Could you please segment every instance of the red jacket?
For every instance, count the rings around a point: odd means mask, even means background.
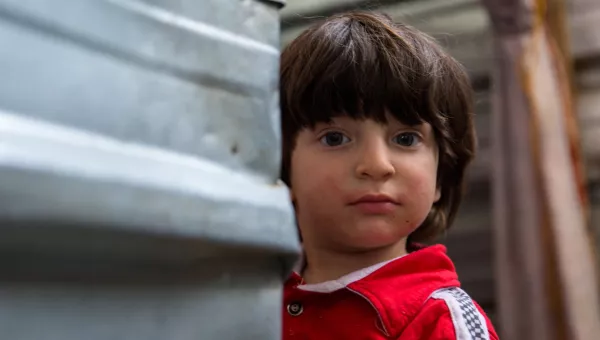
[[[403,257],[372,266],[350,274],[337,280],[311,285],[302,285],[302,278],[295,272],[286,282],[284,291],[283,332],[283,340],[307,339],[314,340],[325,339],[329,340],[346,339],[447,340],[452,339],[469,340],[498,339],[492,325],[480,307],[461,289],[454,266],[446,254],[446,247],[437,245],[418,250]]]

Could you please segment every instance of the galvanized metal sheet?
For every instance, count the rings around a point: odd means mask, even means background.
[[[38,228],[66,228],[98,228],[165,237],[194,238],[213,242],[250,247],[265,251],[293,254],[297,246],[287,188],[283,185],[267,184],[257,178],[230,170],[216,163],[187,155],[177,154],[141,145],[130,144],[106,137],[34,120],[0,111],[0,215],[4,221],[19,224],[25,222]],[[11,238],[4,235],[0,243],[10,247]]]
[[[123,282],[118,280],[103,282],[95,276],[93,280],[74,282],[5,282],[0,285],[0,324],[2,339],[37,340],[55,340],[76,339],[99,340],[114,339],[175,340],[220,339],[235,340],[262,339],[273,340],[281,338],[281,305],[281,279],[273,276],[274,262],[240,261],[236,263],[221,261],[202,262],[176,271],[156,270],[150,275],[141,276],[135,269],[141,265],[126,267],[136,273],[136,278]],[[51,268],[61,268],[55,262]]]
[[[2,338],[51,340],[78,339],[279,339],[281,334],[280,300],[283,280],[300,249],[287,189],[277,181],[280,161],[280,143],[278,93],[278,8],[281,4],[275,1],[225,0],[210,1],[64,0],[0,0],[0,177],[0,327]]]
[[[279,151],[271,146],[278,144],[278,47],[261,42],[137,1],[58,0],[50,2],[38,1],[2,0],[0,6],[0,46],[11,46],[0,53],[0,104],[3,109],[112,136],[120,139],[147,144],[208,158],[241,171],[247,170],[273,178],[278,172]],[[263,9],[272,26],[262,31],[277,31],[277,9],[252,0],[253,7]],[[239,1],[220,1],[216,2],[197,2],[197,11],[218,7],[239,5]],[[233,9],[232,14],[242,15]]]

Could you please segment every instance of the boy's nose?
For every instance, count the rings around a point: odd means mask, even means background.
[[[389,148],[384,141],[376,141],[369,144],[362,148],[356,168],[356,173],[359,178],[369,178],[378,180],[385,179],[392,176],[395,172],[395,169],[391,161]]]

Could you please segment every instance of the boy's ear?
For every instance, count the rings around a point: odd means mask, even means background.
[[[441,188],[438,186],[436,189],[434,200],[434,203],[436,203],[440,200],[441,196]]]

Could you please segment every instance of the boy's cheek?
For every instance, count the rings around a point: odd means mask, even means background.
[[[436,196],[437,186],[437,167],[434,162],[426,161],[414,161],[416,162],[404,163],[396,169],[398,170],[406,182],[406,186],[410,188],[410,191],[423,192],[429,192],[435,196]]]
[[[404,186],[402,194],[404,202],[418,210],[425,209],[429,209],[439,198],[439,192],[436,188],[435,182],[426,177],[421,177],[419,178],[415,178]]]
[[[303,180],[299,181],[299,186],[298,195],[306,196],[313,201],[327,201],[331,202],[333,198],[341,196],[343,192],[338,180],[337,182],[334,176],[324,176],[320,177],[316,176],[310,177],[311,175],[307,173],[307,178]]]

